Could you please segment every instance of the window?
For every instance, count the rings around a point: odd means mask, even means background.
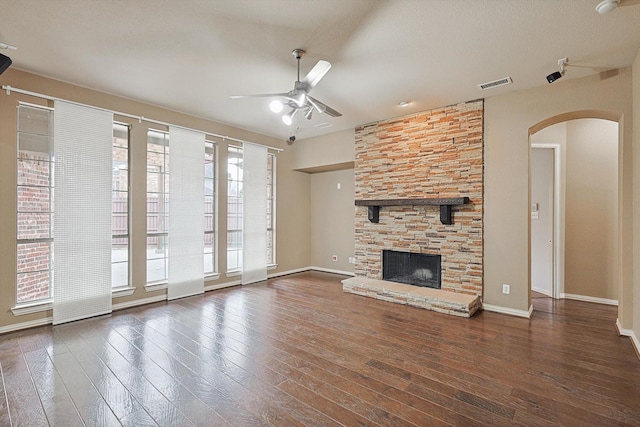
[[[216,191],[215,180],[216,158],[216,146],[213,142],[205,141],[204,170],[205,225],[204,248],[204,275],[211,275],[215,273],[217,269],[216,254],[216,237],[215,233],[216,227]]]
[[[129,126],[122,124],[114,123],[113,130],[113,154],[112,158],[113,168],[112,219],[112,288],[129,286],[129,229],[128,225],[129,219],[128,211],[129,201],[129,166]]]
[[[52,142],[52,113],[50,109],[21,105],[18,108],[17,139],[17,292],[16,304],[22,304],[51,299],[53,282],[53,177],[54,160]]]
[[[147,284],[167,282],[168,278],[168,218],[169,196],[169,138],[168,133],[149,129],[147,136],[147,244],[146,248],[147,254]]]
[[[276,158],[274,154],[268,154],[267,157],[267,265],[275,265],[275,173],[274,175]]]
[[[243,238],[242,234],[243,214],[243,173],[242,160],[243,152],[241,147],[229,146],[227,164],[227,191],[228,195],[227,206],[227,271],[234,272],[242,269],[242,244]],[[276,157],[272,154],[268,154],[267,160],[267,259],[269,265],[275,264],[275,178]]]
[[[236,271],[242,269],[242,234],[243,212],[242,183],[242,148],[233,146],[228,146],[227,171],[227,267],[227,271]]]

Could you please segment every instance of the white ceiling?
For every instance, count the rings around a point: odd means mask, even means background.
[[[572,64],[565,77],[553,84],[558,86],[573,78],[631,65],[640,47],[640,7],[637,0],[622,0],[621,6],[604,16],[594,12],[599,0],[191,0],[0,0],[0,42],[18,46],[18,51],[0,50],[12,58],[15,68],[134,99],[284,139],[292,132],[268,107],[268,98],[231,100],[229,95],[286,92],[292,89],[296,76],[296,62],[290,51],[297,47],[308,51],[301,64],[302,76],[320,59],[328,60],[334,66],[310,94],[343,114],[339,119],[316,113],[310,122],[301,117],[296,135],[298,139],[339,131],[377,120],[517,90],[546,85],[546,75],[558,69],[557,60],[567,56]],[[508,76],[512,77],[514,84],[482,92],[475,85]],[[405,99],[413,102],[404,109],[396,105]],[[314,125],[328,123],[332,126],[322,129]]]

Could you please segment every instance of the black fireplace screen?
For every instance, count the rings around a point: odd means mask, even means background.
[[[441,289],[441,256],[437,255],[403,252],[388,250],[383,250],[382,262],[383,280],[386,280],[418,286]]]

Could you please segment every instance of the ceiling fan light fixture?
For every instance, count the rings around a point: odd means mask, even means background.
[[[273,100],[270,104],[269,106],[271,111],[274,113],[280,113],[283,109],[283,103],[279,100]]]
[[[304,92],[302,93],[300,93],[300,94],[295,101],[299,108],[303,107],[306,103],[306,96]]]
[[[619,3],[619,0],[604,0],[597,5],[596,8],[597,13],[601,14],[605,14],[613,10],[618,7]]]
[[[293,118],[297,110],[295,109],[294,109],[288,114],[286,114],[282,116],[282,120],[285,125],[289,126],[292,124]]]
[[[305,114],[304,118],[305,117],[308,120],[312,119],[313,109],[314,108],[310,107]]]

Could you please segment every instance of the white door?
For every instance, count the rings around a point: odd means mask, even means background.
[[[552,148],[531,148],[531,197],[530,218],[531,228],[531,280],[532,290],[553,297],[553,229],[554,153]]]

